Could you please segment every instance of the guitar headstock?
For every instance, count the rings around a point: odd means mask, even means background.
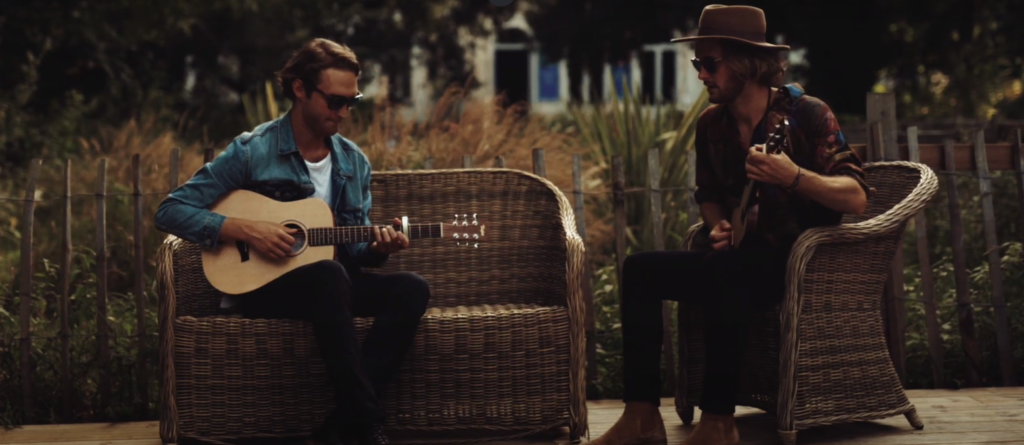
[[[479,242],[486,241],[486,226],[477,218],[477,214],[473,213],[470,220],[470,214],[461,214],[461,222],[459,213],[455,215],[455,220],[445,228],[445,232],[451,233],[450,237],[455,240],[457,246],[471,246],[475,248],[479,248]]]
[[[773,154],[780,152],[784,147],[788,146],[788,139],[787,137],[789,126],[788,118],[784,117],[781,123],[776,126],[776,128],[769,137],[765,145],[765,152]]]

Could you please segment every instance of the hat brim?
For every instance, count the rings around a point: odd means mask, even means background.
[[[719,39],[723,39],[736,41],[768,49],[786,50],[790,50],[789,45],[778,45],[767,43],[761,43],[735,37],[729,36],[706,35],[704,36],[697,36],[683,37],[671,39],[671,42],[683,42],[700,40]]]

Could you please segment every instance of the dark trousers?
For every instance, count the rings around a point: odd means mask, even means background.
[[[704,317],[706,369],[700,407],[702,411],[717,414],[732,414],[735,410],[739,360],[743,354],[742,345],[747,333],[746,329],[756,312],[767,310],[782,300],[789,248],[773,247],[756,238],[746,238],[738,249],[719,251],[651,251],[634,254],[624,260],[621,294],[625,401],[644,401],[659,405],[661,384],[660,361],[663,342],[662,300],[672,300],[699,307]]]
[[[336,390],[337,409],[328,417],[327,422],[360,425],[384,421],[385,415],[379,401],[387,384],[392,381],[406,353],[411,346],[422,316],[425,312],[430,294],[427,282],[420,276],[410,273],[376,274],[360,272],[358,268],[346,268],[336,261],[321,261],[294,270],[267,285],[239,298],[241,314],[246,318],[286,318],[310,321],[330,379]],[[360,349],[353,317],[376,317]]]

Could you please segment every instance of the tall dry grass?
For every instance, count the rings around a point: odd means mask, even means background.
[[[571,200],[573,187],[572,169],[573,155],[581,155],[584,190],[606,190],[611,186],[604,180],[605,162],[594,154],[599,152],[596,142],[584,139],[579,127],[563,121],[529,113],[523,105],[500,106],[502,99],[482,100],[469,97],[467,89],[449,88],[438,101],[427,119],[421,123],[405,120],[394,105],[386,103],[375,104],[370,119],[357,116],[341,128],[341,133],[356,142],[368,156],[375,170],[424,168],[427,158],[432,159],[433,168],[462,168],[464,155],[472,156],[474,167],[492,167],[496,157],[502,157],[507,168],[533,171],[533,149],[544,149],[546,177]],[[588,248],[597,252],[610,245],[613,232],[610,216],[605,212],[595,212],[594,202],[610,201],[611,196],[588,196],[585,218]],[[599,254],[594,261],[601,261],[605,254]]]

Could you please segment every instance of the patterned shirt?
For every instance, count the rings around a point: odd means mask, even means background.
[[[754,130],[750,145],[764,144],[768,136],[785,115],[789,122],[787,155],[802,169],[825,175],[847,175],[857,180],[870,198],[875,192],[866,182],[861,159],[849,147],[830,108],[821,100],[805,94],[797,83],[780,88],[770,104],[766,119]],[[742,145],[735,119],[724,105],[713,105],[704,111],[698,121],[695,143],[696,157],[696,182],[695,201],[699,204],[706,202],[716,202],[722,205],[724,218],[729,222],[734,208],[739,206],[747,182],[745,163],[749,148]],[[748,236],[755,236],[777,246],[790,246],[804,230],[814,227],[840,224],[843,214],[807,198],[796,192],[789,192],[782,186],[759,183],[755,188],[748,204],[757,206],[756,226],[747,228]]]

